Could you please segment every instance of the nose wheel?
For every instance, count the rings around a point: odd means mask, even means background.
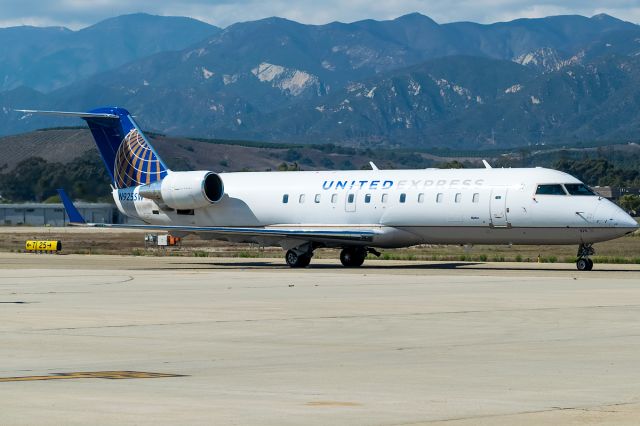
[[[580,244],[577,255],[578,259],[577,258],[576,266],[579,271],[591,271],[593,268],[593,261],[588,257],[595,254],[595,250],[593,248],[591,243],[587,244],[582,243],[584,244]]]
[[[581,258],[577,260],[576,265],[578,270],[583,271],[588,271],[592,270],[593,266],[593,262],[591,259],[587,258]]]

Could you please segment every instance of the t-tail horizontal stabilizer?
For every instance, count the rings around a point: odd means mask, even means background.
[[[163,179],[170,172],[168,168],[162,161],[127,110],[119,107],[103,107],[86,112],[54,111],[24,110],[15,110],[30,115],[41,115],[71,117],[76,117],[85,120],[90,129],[106,168],[111,178],[114,187],[121,189],[150,184]]]
[[[108,113],[77,112],[63,111],[53,111],[37,110],[17,109],[16,112],[21,112],[26,114],[27,116],[36,114],[39,115],[50,115],[54,116],[75,117],[85,119],[112,119],[119,120],[119,116],[114,114]]]
[[[75,206],[64,190],[65,189],[56,189],[61,199],[64,206],[66,212],[69,218],[70,224],[81,224],[83,225],[87,223]]]

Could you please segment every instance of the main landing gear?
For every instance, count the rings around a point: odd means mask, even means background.
[[[580,244],[577,255],[578,258],[576,264],[578,271],[591,271],[593,268],[593,260],[588,257],[594,255],[595,251],[592,246],[592,243],[586,243]]]
[[[340,259],[343,266],[348,267],[360,267],[363,263],[368,253],[371,253],[378,257],[381,255],[376,249],[365,247],[345,247],[340,254]]]
[[[340,260],[343,266],[348,267],[358,267],[362,265],[367,255],[366,249],[361,247],[347,247],[342,250],[340,254]]]
[[[305,253],[301,253],[291,249],[286,252],[285,258],[287,265],[293,268],[302,268],[307,267],[310,263],[313,252]]]
[[[343,248],[340,254],[340,260],[343,266],[348,267],[358,267],[362,265],[368,253],[374,254],[374,255],[379,257],[380,253],[376,250],[369,247],[352,246]],[[303,268],[309,265],[312,257],[314,249],[318,247],[314,245],[305,245],[293,248],[287,251],[285,255],[285,260],[288,266],[295,268]]]

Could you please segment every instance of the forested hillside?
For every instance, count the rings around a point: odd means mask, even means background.
[[[251,171],[325,170],[370,168],[369,161],[373,161],[381,169],[443,167],[482,167],[481,159],[487,159],[495,167],[528,167],[539,166],[556,168],[572,174],[591,185],[607,185],[640,187],[640,146],[633,144],[587,147],[550,147],[534,150],[527,149],[483,151],[459,151],[449,150],[420,151],[401,149],[379,149],[344,147],[330,144],[308,145],[269,144],[264,142],[185,139],[153,134],[151,140],[158,153],[174,170]],[[2,202],[17,201],[43,201],[54,195],[57,188],[64,187],[76,198],[89,201],[110,199],[109,179],[88,130],[71,128],[40,131],[17,136],[0,138],[0,157],[4,162],[0,164],[0,194]]]

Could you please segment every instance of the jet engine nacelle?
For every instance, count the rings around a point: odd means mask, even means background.
[[[140,187],[139,194],[145,198],[161,201],[169,207],[179,210],[185,210],[205,207],[221,200],[224,194],[224,186],[222,180],[219,175],[209,171],[185,171],[183,172],[171,172],[161,180]]]

